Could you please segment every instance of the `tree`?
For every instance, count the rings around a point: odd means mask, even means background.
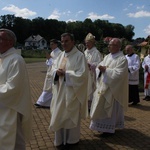
[[[15,16],[13,15],[8,15],[10,14],[6,15],[0,16],[0,28],[7,28],[12,30],[13,26],[14,26],[14,22]]]
[[[134,26],[132,25],[128,25],[125,27],[126,37],[125,35],[126,39],[128,39],[130,42],[135,34],[133,31],[134,30]]]

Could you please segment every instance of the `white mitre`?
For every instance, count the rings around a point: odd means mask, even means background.
[[[90,33],[88,33],[85,39],[85,41],[90,41],[95,42],[95,36],[94,36]]]

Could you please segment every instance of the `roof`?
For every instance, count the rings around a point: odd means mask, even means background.
[[[143,47],[141,46],[145,46],[149,43],[145,41],[144,41],[141,43],[137,45]]]
[[[39,35],[32,35],[24,41],[29,42],[35,42],[39,41],[43,39],[44,38]]]

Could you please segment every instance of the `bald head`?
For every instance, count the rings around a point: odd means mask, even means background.
[[[134,50],[132,45],[126,45],[125,50],[128,55],[129,55],[135,52],[134,51]]]
[[[1,30],[0,28],[0,32],[4,32],[7,39],[13,41],[13,46],[15,44],[17,40],[16,36],[14,32],[8,29],[2,28]]]
[[[108,47],[111,54],[112,53],[113,54],[119,52],[121,48],[121,42],[119,38],[113,38],[109,43]]]
[[[16,37],[14,33],[15,32],[10,31],[12,30],[4,29],[0,29],[0,53],[2,54],[6,52],[8,50],[13,47],[16,42]]]

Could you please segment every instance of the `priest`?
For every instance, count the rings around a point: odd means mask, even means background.
[[[124,113],[127,109],[128,103],[128,66],[127,61],[122,51],[121,50],[121,43],[120,39],[116,38],[113,38],[110,42],[108,46],[109,50],[110,53],[104,57],[104,59],[98,66],[96,70],[97,74],[96,78],[97,78],[96,92],[95,90],[94,95],[92,102],[90,114],[91,118],[90,129],[95,130],[101,132],[101,136],[107,136],[111,135],[115,133],[115,129],[118,128],[122,129],[124,126]]]
[[[65,33],[61,35],[61,43],[64,50],[57,58],[56,61],[52,67],[51,72],[52,77],[53,75],[53,96],[51,104],[51,114],[50,127],[49,125],[50,130],[54,131],[55,133],[54,145],[56,146],[60,146],[70,144],[76,144],[79,142],[80,136],[80,124],[82,117],[84,120],[88,115],[87,98],[87,94],[88,72],[88,68],[86,60],[84,54],[77,49],[74,43],[74,36],[69,33]]]

